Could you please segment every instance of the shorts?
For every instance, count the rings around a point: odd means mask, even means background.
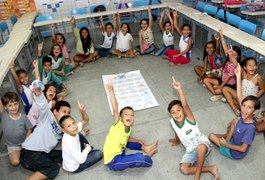
[[[130,49],[125,50],[127,49],[116,49],[118,50],[122,53],[125,53],[129,51]]]
[[[60,166],[59,166],[62,162],[62,151],[58,150],[52,150],[48,153],[39,151],[34,151],[23,149],[21,151],[20,162],[23,167],[30,170],[35,172],[38,171],[50,179],[52,179],[56,177],[59,172],[60,168]]]
[[[180,164],[183,163],[189,163],[193,165],[196,163],[197,159],[197,153],[196,148],[194,151],[190,152],[188,152],[186,151],[181,160]],[[199,143],[201,144],[205,144],[207,147],[207,151],[206,156],[208,156],[208,153],[209,155],[211,149],[210,148],[211,144],[208,142],[204,142],[206,141]]]
[[[231,159],[233,159],[232,155],[231,157],[231,152],[229,148],[225,147],[220,145],[220,149],[219,150],[220,154]],[[229,143],[230,145],[230,142],[226,142]]]
[[[7,148],[8,154],[9,154],[15,151],[20,151],[22,149],[21,146],[17,146],[16,145],[12,146],[7,146]]]
[[[230,84],[225,84],[226,87],[229,87],[236,90],[236,83],[232,85]],[[223,82],[221,78],[217,78],[219,85],[223,84],[221,83]]]

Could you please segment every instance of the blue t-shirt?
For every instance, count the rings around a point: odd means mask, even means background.
[[[248,144],[247,150],[245,152],[241,152],[234,150],[231,149],[230,152],[231,152],[231,156],[235,159],[241,159],[245,157],[246,156],[253,141],[255,136],[256,123],[255,121],[252,123],[244,123],[242,119],[243,118],[240,118],[237,123],[234,131],[233,136],[231,140],[231,144],[240,146],[243,144]]]

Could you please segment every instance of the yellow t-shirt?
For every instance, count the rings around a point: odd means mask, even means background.
[[[111,162],[116,155],[122,154],[123,150],[125,149],[129,138],[131,134],[131,127],[128,132],[125,132],[125,127],[121,119],[119,121],[112,125],[106,138],[103,150],[104,158],[104,164],[107,164]]]

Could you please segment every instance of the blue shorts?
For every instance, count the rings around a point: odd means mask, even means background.
[[[197,153],[196,148],[194,151],[190,152],[188,152],[186,151],[181,160],[180,164],[183,163],[188,163],[192,164],[192,165],[196,163],[197,159]],[[206,142],[203,142],[199,144],[205,144],[207,147],[207,151],[206,155],[207,157],[210,152],[210,143]]]
[[[233,159],[233,157],[231,155],[230,149],[226,147],[220,145],[220,149],[219,150],[220,154],[231,159]],[[226,142],[229,143],[230,145],[230,142]]]

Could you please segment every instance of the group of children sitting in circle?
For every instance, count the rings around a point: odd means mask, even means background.
[[[38,59],[33,62],[34,70],[32,83],[31,84],[27,72],[21,69],[16,71],[14,63],[9,67],[15,81],[18,93],[12,92],[5,93],[1,100],[0,110],[4,137],[8,152],[9,161],[12,166],[20,165],[34,172],[28,179],[53,179],[59,172],[60,167],[69,172],[80,172],[98,162],[104,157],[104,163],[111,170],[115,171],[135,167],[150,167],[153,163],[151,157],[158,152],[158,141],[148,144],[143,140],[136,139],[131,137],[134,114],[133,107],[126,106],[118,113],[118,105],[115,95],[115,88],[110,81],[107,85],[113,111],[114,121],[105,140],[103,151],[95,149],[89,143],[85,137],[89,130],[82,128],[90,121],[85,106],[78,101],[78,107],[83,119],[77,123],[71,115],[71,105],[62,98],[67,94],[67,89],[63,82],[76,66],[94,59],[107,56],[111,53],[120,57],[134,57],[138,52],[143,55],[153,53],[169,60],[172,64],[179,63],[185,64],[190,61],[190,53],[192,45],[191,29],[189,25],[183,25],[182,30],[178,29],[177,18],[177,12],[173,12],[173,21],[168,11],[166,14],[169,20],[162,25],[164,13],[161,14],[159,24],[163,34],[163,46],[156,51],[152,30],[152,16],[150,6],[148,10],[149,20],[144,19],[140,21],[139,41],[140,45],[134,50],[129,25],[125,23],[120,24],[120,18],[118,13],[118,27],[116,49],[112,49],[116,26],[109,23],[104,26],[103,18],[99,18],[102,24],[104,40],[101,46],[95,49],[87,28],[83,28],[79,31],[74,26],[74,34],[76,38],[76,53],[72,62],[69,56],[64,36],[60,34],[54,34],[54,26],[52,26],[53,38],[54,43],[50,55],[42,56],[43,43],[38,44]],[[260,108],[259,98],[265,93],[264,79],[257,73],[257,63],[255,58],[247,58],[240,63],[241,53],[239,48],[235,46],[228,48],[221,29],[219,35],[215,35],[216,43],[208,42],[204,49],[203,66],[198,65],[194,67],[199,82],[206,86],[213,95],[210,99],[214,101],[221,99],[229,104],[238,117],[231,122],[228,132],[222,135],[212,133],[207,137],[199,131],[196,121],[186,99],[181,84],[172,77],[173,88],[178,92],[180,100],[174,100],[168,104],[168,111],[171,117],[170,122],[176,134],[174,138],[168,141],[173,145],[177,145],[181,142],[187,150],[180,161],[180,171],[185,174],[195,174],[195,179],[200,179],[201,172],[210,172],[216,179],[220,178],[216,165],[204,166],[205,157],[210,153],[210,141],[219,147],[221,154],[231,159],[241,159],[246,156],[255,136],[255,132],[265,132],[265,124],[264,117],[257,122],[255,115]],[[180,36],[179,51],[174,50],[174,41],[173,37],[174,27]],[[144,153],[128,154],[124,153],[127,147],[134,150],[144,151]],[[19,96],[22,100],[26,112],[19,112]],[[220,39],[227,59],[222,58],[219,48]],[[62,150],[55,149],[56,145],[62,138]],[[70,21],[75,25],[75,18]]]

